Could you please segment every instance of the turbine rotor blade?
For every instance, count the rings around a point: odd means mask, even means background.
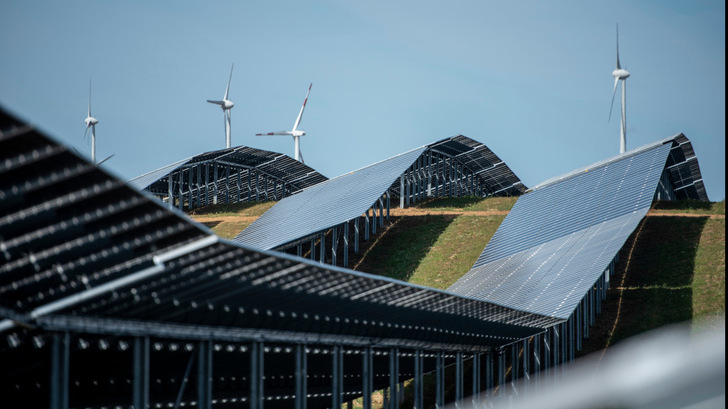
[[[209,103],[210,103],[222,106],[224,104],[223,101],[209,100],[206,101]]]
[[[305,98],[302,106],[293,128],[292,131],[296,131],[299,125],[308,99],[312,85],[312,83],[311,82]]]
[[[613,94],[610,106],[610,110],[608,122],[611,120],[611,116],[613,108],[614,99],[615,99],[617,87],[618,86],[619,78],[617,77],[615,77],[615,81]]]
[[[616,43],[617,47],[616,54],[616,65],[617,69],[621,69],[620,61],[619,56],[619,43],[618,28],[618,24],[617,22],[616,34],[617,32]]]
[[[290,132],[288,131],[276,131],[278,132],[259,133],[255,134],[255,136],[259,136],[278,135],[290,135]]]
[[[96,163],[97,166],[100,165],[106,161],[112,158],[115,154],[113,154],[100,161]]]
[[[87,124],[84,134],[83,140],[87,140],[87,137],[88,131],[91,125],[89,124],[91,123]]]
[[[89,93],[88,110],[88,117],[91,117],[91,79],[89,82]]]
[[[225,93],[224,100],[228,100],[229,90],[231,80],[234,66],[234,62],[231,67],[231,71],[227,85]]]

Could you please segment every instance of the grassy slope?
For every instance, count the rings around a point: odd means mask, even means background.
[[[667,324],[693,320],[699,325],[709,318],[723,317],[725,309],[725,219],[708,217],[712,215],[725,215],[725,202],[707,204],[699,202],[686,201],[676,203],[662,202],[655,205],[654,214],[687,213],[695,217],[650,216],[644,222],[640,231],[628,239],[606,300],[581,354],[598,351],[623,339]],[[444,290],[469,270],[505,216],[484,216],[468,215],[468,211],[509,210],[515,202],[515,198],[460,198],[428,201],[417,206],[429,210],[456,210],[466,212],[462,215],[438,215],[394,217],[372,241],[363,244],[363,256],[352,256],[352,266],[359,270],[391,277]],[[229,205],[218,207],[211,213],[198,213],[197,220],[215,220],[227,215],[242,213],[250,218],[260,215],[273,204],[269,202],[255,205]],[[233,237],[242,229],[232,222],[220,221],[212,227],[213,231]]]

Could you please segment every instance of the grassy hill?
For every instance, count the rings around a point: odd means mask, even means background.
[[[668,324],[692,321],[694,329],[711,324],[711,319],[725,317],[725,202],[708,203],[693,201],[657,202],[624,247],[605,302],[579,356],[597,352],[604,354],[608,347],[624,339]],[[515,202],[516,198],[459,198],[428,200],[408,209],[393,209],[393,215],[371,240],[363,243],[361,253],[350,257],[350,268],[440,289],[448,287],[469,270]],[[192,217],[205,224],[222,237],[231,238],[274,204],[273,203],[222,205],[197,211]],[[381,404],[381,395],[372,397]]]
[[[725,315],[725,202],[706,203],[695,201],[657,202],[646,218],[624,247],[602,314],[585,345],[583,353],[599,350],[620,340],[667,324],[693,320],[700,322]],[[351,255],[350,268],[381,275],[444,290],[468,271],[515,202],[516,198],[466,198],[432,199],[408,209],[398,209],[370,241],[363,243],[360,255]],[[191,216],[209,227],[221,237],[231,238],[272,206],[273,202],[221,205],[198,210]]]

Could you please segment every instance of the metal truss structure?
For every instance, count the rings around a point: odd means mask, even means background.
[[[327,180],[327,178],[308,166],[283,154],[241,146],[200,154],[174,163],[135,178],[129,181],[132,186],[150,193],[165,202],[171,207],[176,207],[180,210],[188,210],[220,203],[232,203],[282,199],[301,190]]]

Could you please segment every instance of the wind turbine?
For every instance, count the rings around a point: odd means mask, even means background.
[[[207,100],[207,102],[218,105],[222,108],[224,116],[225,122],[226,148],[231,148],[231,115],[230,110],[234,107],[234,103],[228,99],[229,93],[229,89],[233,71],[234,63],[233,62],[229,79],[223,99],[219,101],[213,100]]]
[[[622,82],[621,109],[620,145],[620,154],[626,152],[626,80],[631,74],[625,69],[621,68],[619,57],[618,24],[617,25],[617,49],[616,68],[612,73],[612,75],[615,79],[613,95],[610,110],[609,119],[611,119],[612,110],[618,84],[621,79]]]
[[[86,124],[86,129],[84,135],[84,140],[88,132],[89,128],[91,129],[91,142],[92,146],[91,159],[93,163],[97,163],[95,159],[96,155],[95,127],[99,121],[91,115],[91,82],[90,80],[89,85],[89,93],[88,112],[87,116],[84,121]]]
[[[298,129],[310,92],[312,86],[311,82],[306,95],[306,96],[297,118],[291,131],[283,131],[264,133],[259,133],[255,136],[272,135],[292,135],[294,142],[295,160],[305,163],[300,149],[300,137],[306,134],[306,132]]]
[[[89,83],[89,96],[88,111],[86,119],[84,121],[86,124],[86,130],[84,134],[84,140],[88,132],[89,128],[91,129],[91,140],[92,146],[91,159],[94,164],[99,165],[112,158],[115,155],[113,154],[98,162],[96,162],[96,155],[95,126],[99,122],[96,118],[92,116],[91,111],[91,80]]]

